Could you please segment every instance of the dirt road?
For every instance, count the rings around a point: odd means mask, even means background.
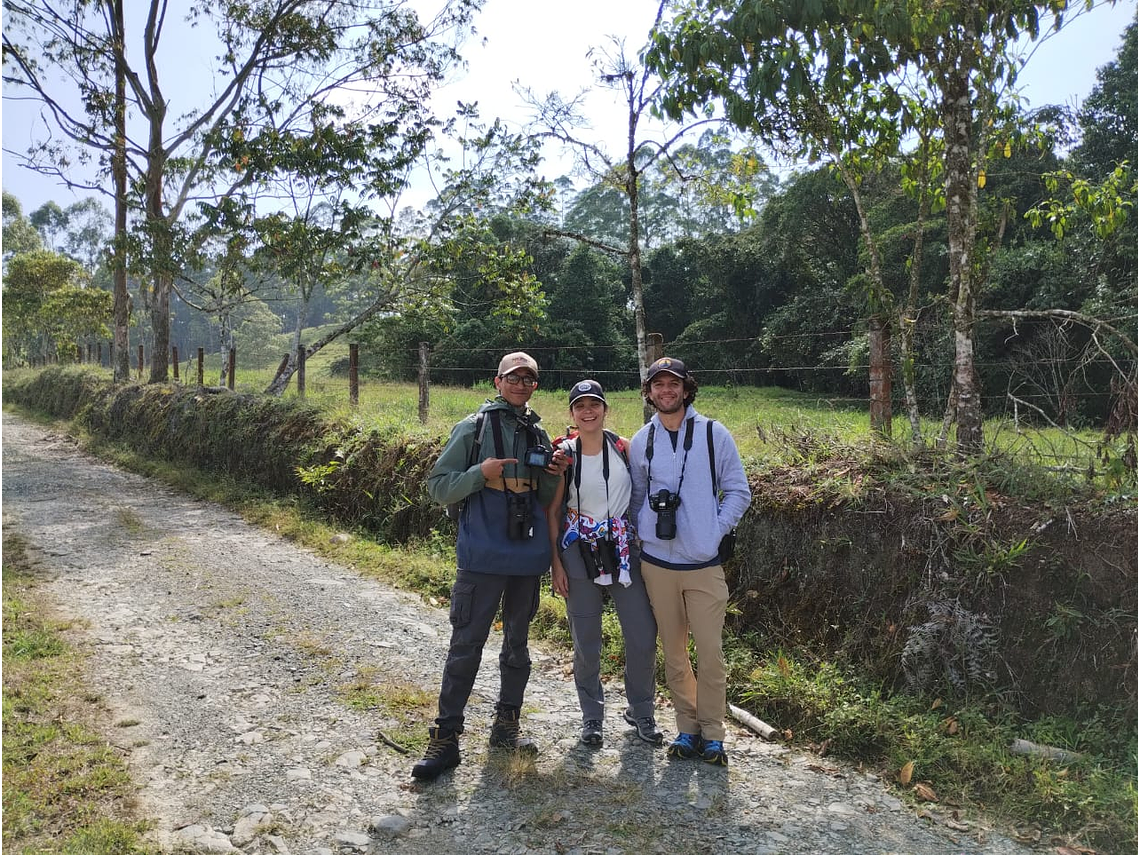
[[[25,537],[46,578],[45,588],[63,612],[83,620],[74,640],[91,650],[89,681],[114,711],[105,732],[127,755],[158,842],[172,851],[319,854],[339,853],[605,853],[846,853],[1000,853],[1007,855],[1031,851],[983,827],[953,828],[937,812],[921,818],[898,801],[876,777],[825,759],[764,743],[739,728],[729,732],[729,769],[666,759],[663,751],[638,742],[621,722],[620,686],[611,686],[604,748],[590,751],[576,742],[579,715],[563,652],[532,650],[535,665],[524,711],[524,730],[543,747],[534,768],[514,774],[487,752],[486,735],[497,686],[497,640],[492,637],[469,712],[462,766],[429,786],[412,785],[409,759],[376,737],[397,723],[374,711],[357,712],[344,703],[344,689],[361,678],[436,691],[448,636],[447,614],[408,594],[389,589],[249,525],[223,508],[191,499],[87,456],[71,441],[5,412],[3,419],[3,526]],[[671,732],[671,711],[662,708],[658,720]]]

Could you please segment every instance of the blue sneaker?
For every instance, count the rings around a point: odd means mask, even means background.
[[[667,754],[670,758],[691,759],[697,757],[700,752],[699,746],[701,737],[697,734],[679,733],[668,747]]]
[[[704,762],[715,765],[728,766],[728,759],[722,741],[716,740],[709,740],[703,742],[701,753],[701,758]]]

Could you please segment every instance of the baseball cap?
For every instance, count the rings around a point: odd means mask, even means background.
[[[653,362],[647,370],[646,381],[651,381],[654,377],[663,372],[667,372],[681,379],[685,379],[688,375],[687,370],[683,362],[679,359],[667,357],[663,357]]]
[[[606,400],[602,386],[596,380],[584,380],[575,384],[571,389],[569,395],[569,404],[571,408],[575,401],[581,398],[588,397],[596,398],[605,404]]]
[[[539,369],[537,362],[528,354],[520,351],[507,354],[500,361],[497,372],[498,376],[505,376],[519,369],[529,369],[537,378]]]

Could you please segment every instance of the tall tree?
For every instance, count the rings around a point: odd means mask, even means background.
[[[30,150],[23,159],[32,168],[67,179],[66,168],[75,150],[108,166],[108,158],[124,157],[143,228],[134,249],[148,285],[143,293],[154,334],[150,381],[167,380],[171,291],[193,242],[185,216],[197,196],[233,197],[254,180],[260,163],[231,160],[226,151],[237,135],[287,133],[321,109],[338,124],[383,127],[395,138],[409,126],[420,133],[431,89],[458,54],[447,40],[465,28],[481,0],[450,0],[435,18],[425,23],[399,0],[362,0],[351,4],[330,0],[231,0],[192,7],[185,19],[205,51],[217,50],[219,88],[201,104],[175,101],[184,62],[168,48],[183,35],[168,32],[167,0],[152,0],[131,9],[140,17],[123,20],[121,0],[13,0],[6,8],[9,25],[4,32],[5,83],[39,100],[70,146],[43,144]],[[128,125],[125,146],[116,147],[115,60],[121,63],[129,111],[138,121]],[[132,62],[125,46],[133,39],[139,48]]]
[[[544,135],[560,142],[575,153],[584,172],[621,192],[628,207],[628,238],[624,248],[605,245],[581,236],[567,235],[610,252],[625,256],[629,264],[640,377],[644,378],[651,361],[647,346],[647,331],[643,290],[641,204],[642,175],[660,158],[665,157],[695,127],[709,123],[713,119],[699,118],[683,126],[663,141],[643,138],[642,122],[653,108],[661,89],[661,78],[647,66],[627,55],[624,41],[612,38],[610,49],[592,51],[600,85],[619,93],[625,103],[627,135],[620,159],[611,156],[606,149],[585,139],[583,131],[587,124],[581,112],[583,94],[568,101],[555,92],[543,99],[528,90],[523,95],[535,111],[535,122]],[[667,0],[662,0],[655,23],[660,21]],[[645,419],[649,418],[652,409],[646,404]]]
[[[7,191],[3,191],[3,231],[1,240],[5,261],[14,254],[31,251],[42,247],[42,240],[38,232],[23,214],[21,203],[15,195]]]
[[[58,358],[69,362],[75,359],[77,341],[84,337],[106,335],[106,322],[110,319],[111,295],[101,289],[85,287],[89,276],[75,260],[46,249],[38,249],[13,255],[4,279],[3,300],[4,351],[7,358],[19,360]]]
[[[949,287],[955,338],[954,376],[958,448],[965,453],[979,450],[982,442],[982,408],[975,367],[975,301],[982,267],[977,256],[978,187],[984,180],[983,161],[990,146],[1001,97],[1018,73],[1017,41],[1022,35],[1037,39],[1042,15],[1052,15],[1058,26],[1068,5],[1062,0],[998,0],[985,4],[926,4],[908,0],[866,0],[852,4],[804,4],[795,0],[696,0],[657,32],[648,60],[656,69],[676,71],[665,107],[676,116],[713,96],[722,99],[729,119],[741,127],[750,127],[790,93],[800,96],[819,78],[825,90],[854,101],[871,85],[886,88],[871,106],[869,120],[890,119],[877,127],[904,130],[902,101],[890,93],[916,83],[929,89],[942,132],[942,172],[946,197],[950,270]],[[857,146],[869,122],[862,120],[840,139]],[[793,39],[805,49],[787,50]]]

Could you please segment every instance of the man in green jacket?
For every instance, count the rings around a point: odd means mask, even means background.
[[[554,453],[549,437],[528,403],[538,383],[538,364],[527,353],[517,352],[502,357],[494,381],[498,395],[455,426],[428,479],[429,496],[439,504],[461,503],[458,522],[457,577],[452,589],[450,615],[452,634],[439,697],[439,712],[424,757],[412,769],[413,778],[430,781],[460,762],[459,735],[463,733],[465,710],[494,617],[502,606],[503,641],[500,656],[500,692],[490,736],[490,746],[536,753],[534,743],[519,736],[519,715],[531,665],[528,648],[529,625],[537,610],[541,578],[551,566],[551,548],[545,511],[570,460],[561,451]]]

